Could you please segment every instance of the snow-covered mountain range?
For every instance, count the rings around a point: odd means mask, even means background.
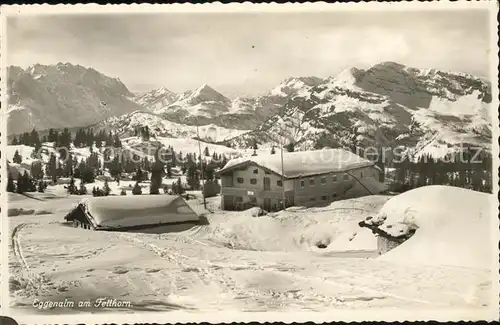
[[[142,108],[139,104],[132,100],[134,96],[119,79],[106,76],[93,69],[67,63],[59,63],[55,65],[43,65],[37,64],[25,69],[15,66],[8,67],[8,134],[30,131],[35,127],[39,130],[68,127],[84,126],[99,122],[111,116],[121,115]]]
[[[106,77],[93,70],[67,64],[52,66],[35,66],[25,70],[11,66],[9,73],[9,127],[16,130],[18,126],[44,128],[98,123],[92,126],[119,130],[123,136],[129,136],[139,127],[148,126],[152,135],[185,138],[196,138],[198,125],[201,139],[237,148],[248,148],[256,141],[260,147],[270,147],[282,141],[293,142],[298,149],[346,146],[359,146],[392,147],[405,144],[415,154],[445,155],[456,145],[464,144],[490,148],[492,117],[490,105],[492,98],[490,83],[482,78],[463,73],[446,72],[434,69],[425,70],[408,67],[394,62],[383,62],[365,70],[351,68],[329,78],[305,77],[288,78],[261,97],[230,99],[208,85],[179,94],[162,87],[134,97],[119,80]]]
[[[412,148],[415,155],[426,154],[442,156],[456,145],[463,144],[491,148],[491,110],[491,86],[489,82],[478,77],[462,73],[452,73],[435,70],[420,70],[392,62],[385,62],[374,66],[367,70],[349,69],[313,87],[304,87],[288,97],[284,107],[284,114],[274,116],[257,127],[253,131],[226,141],[232,147],[247,146],[256,139],[260,143],[294,142],[296,146],[303,149],[344,146],[350,147],[357,146],[391,147],[402,145]]]

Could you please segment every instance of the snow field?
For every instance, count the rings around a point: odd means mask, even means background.
[[[483,316],[491,285],[488,273],[480,269],[447,268],[438,265],[422,266],[377,259],[366,259],[367,255],[353,254],[361,249],[375,249],[374,235],[356,226],[358,221],[376,214],[390,197],[375,196],[336,202],[326,207],[309,208],[293,207],[284,212],[254,218],[255,211],[230,212],[216,211],[206,215],[210,224],[194,226],[188,229],[165,229],[155,232],[105,232],[66,227],[59,224],[64,216],[82,197],[74,196],[40,201],[9,193],[9,208],[19,207],[44,209],[53,213],[42,215],[20,215],[9,219],[11,230],[11,299],[14,313],[52,313],[52,310],[35,310],[31,307],[34,297],[44,300],[62,301],[67,296],[76,301],[111,296],[133,302],[131,306],[120,310],[143,312],[181,310],[193,312],[230,310],[247,311],[286,311],[298,310],[329,311],[333,309],[394,308],[474,308]],[[77,313],[91,310],[70,308],[56,309],[58,313]],[[197,198],[186,202],[199,212],[201,201],[199,192]],[[316,248],[317,241],[330,242],[326,248]],[[212,206],[220,197],[208,199]]]

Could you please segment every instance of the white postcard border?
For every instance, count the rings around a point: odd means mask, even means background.
[[[439,309],[403,310],[395,308],[356,310],[333,310],[327,313],[297,312],[291,310],[287,312],[237,312],[233,311],[201,313],[178,312],[138,313],[136,314],[116,313],[59,315],[22,315],[10,308],[9,282],[8,278],[9,232],[4,181],[1,185],[0,194],[2,224],[1,229],[1,314],[13,317],[18,323],[37,324],[116,323],[163,323],[206,322],[218,323],[225,322],[247,322],[251,321],[264,322],[279,321],[287,323],[293,322],[358,321],[421,321],[498,320],[498,305],[492,304],[489,309]],[[1,28],[2,32],[1,43],[1,93],[2,107],[0,123],[2,149],[6,147],[6,116],[7,112],[6,87],[6,17],[29,15],[75,14],[130,14],[202,12],[287,12],[338,11],[395,11],[462,10],[487,9],[490,13],[491,48],[490,53],[490,78],[492,85],[492,107],[498,107],[498,27],[496,16],[498,5],[495,1],[470,2],[462,1],[455,2],[441,1],[440,2],[356,3],[330,3],[323,2],[300,4],[255,4],[251,3],[233,4],[223,4],[219,3],[155,5],[146,4],[134,5],[39,5],[1,6]],[[492,128],[494,144],[492,148],[493,157],[498,157],[499,151],[497,140],[499,135],[498,115],[494,114],[496,121]],[[498,302],[500,289],[498,273],[492,272],[493,281],[491,302]],[[497,249],[500,238],[498,218],[492,218],[492,244]],[[1,180],[6,180],[6,155],[0,155]],[[493,182],[494,194],[499,192],[498,173],[493,173]],[[499,270],[498,249],[492,258],[493,270]],[[490,208],[493,215],[498,216],[498,201]],[[493,168],[497,171],[500,165],[498,159],[493,159]]]

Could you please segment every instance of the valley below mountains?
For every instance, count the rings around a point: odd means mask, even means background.
[[[483,78],[463,73],[447,72],[434,69],[417,69],[393,62],[383,62],[365,70],[352,68],[328,78],[306,77],[288,78],[265,94],[251,98],[229,98],[205,84],[196,89],[179,94],[162,87],[143,94],[133,94],[119,79],[108,77],[93,69],[67,63],[50,66],[37,65],[24,69],[12,66],[8,68],[8,134],[15,134],[36,129],[89,127],[116,131],[123,137],[134,135],[138,129],[147,127],[151,135],[179,138],[196,138],[198,134],[202,140],[235,148],[268,147],[291,144],[298,150],[331,147],[389,147],[404,146],[411,155],[443,156],[461,145],[472,146],[490,150],[492,138],[492,99],[491,84]]]

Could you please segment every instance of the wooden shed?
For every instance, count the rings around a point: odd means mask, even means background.
[[[390,234],[379,228],[380,225],[376,224],[372,224],[362,221],[357,224],[361,227],[369,228],[377,237],[377,251],[379,255],[381,255],[393,249],[401,244],[410,238],[415,233],[416,229],[411,229],[409,232],[396,237]]]
[[[72,222],[75,227],[81,227],[86,229],[103,230],[124,230],[146,228],[169,224],[190,223],[199,223],[199,217],[189,206],[182,197],[169,195],[137,195],[132,198],[127,196],[118,196],[96,197],[90,198],[83,201],[69,213],[65,217],[66,222]]]

